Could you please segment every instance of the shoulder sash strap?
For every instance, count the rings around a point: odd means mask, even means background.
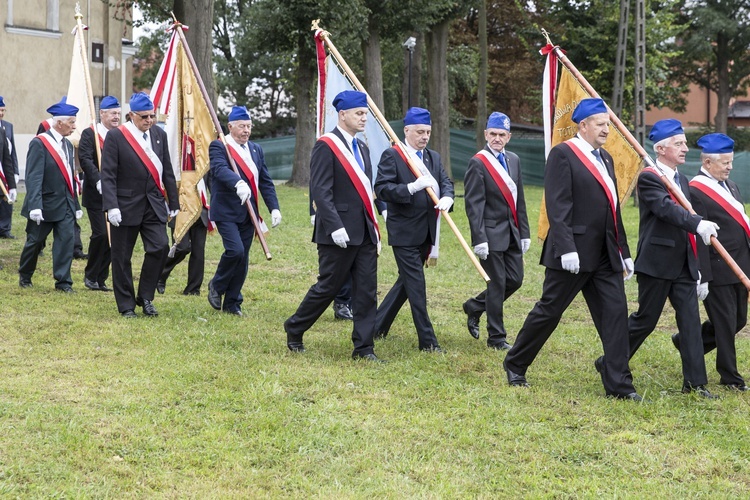
[[[482,162],[492,178],[500,190],[506,202],[510,208],[516,227],[518,227],[517,206],[517,201],[510,189],[504,177],[508,176],[510,181],[512,181],[505,169],[500,166],[502,172],[497,169],[491,159],[492,155],[486,151],[482,150],[475,155],[474,157]],[[505,176],[501,175],[505,172]],[[496,158],[493,159],[497,162]]]
[[[122,131],[123,135],[129,144],[133,149],[145,167],[149,172],[157,187],[164,197],[166,198],[165,188],[162,185],[161,179],[156,166],[138,141],[133,135],[131,131],[124,125],[123,125],[118,128]]]
[[[699,179],[700,176],[696,176],[689,184],[700,191],[707,196],[727,212],[736,223],[742,227],[748,237],[750,237],[750,226],[748,226],[747,216],[732,204],[711,186],[706,182],[700,182],[704,179]]]
[[[59,152],[56,147],[52,142],[50,137],[46,134],[41,134],[36,136],[42,143],[55,161],[58,166],[70,192],[73,197],[77,197],[76,196],[71,180],[72,173],[69,172]]]

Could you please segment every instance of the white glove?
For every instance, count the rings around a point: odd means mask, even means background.
[[[310,216],[311,225],[313,225],[314,227],[315,223],[316,215],[314,214]]]
[[[698,300],[701,301],[705,300],[708,294],[709,294],[708,283],[702,283],[698,282],[697,287],[697,292]]]
[[[34,209],[29,212],[29,219],[35,222],[36,222],[38,226],[44,219],[42,215],[42,210],[40,209]]]
[[[176,217],[177,215],[180,211],[181,210],[177,209],[175,210],[170,210],[168,213],[169,217],[172,218]]]
[[[350,240],[345,228],[340,228],[332,233],[331,236],[335,244],[342,248],[347,248],[347,242]]]
[[[623,262],[626,274],[624,278],[625,281],[629,280],[634,274],[634,264],[632,258],[628,258],[623,260]]]
[[[380,256],[382,249],[382,242],[380,241],[378,241],[377,246],[377,256]]]
[[[113,208],[108,211],[108,220],[112,226],[119,227],[122,220],[121,212],[119,208]]]
[[[82,210],[78,210],[75,212],[75,216],[76,220],[80,220],[81,219],[83,215],[83,211]]]
[[[577,252],[572,252],[561,255],[561,262],[563,269],[574,274],[578,274],[580,268],[580,264],[579,257]]]
[[[236,194],[240,200],[243,205],[247,202],[247,200],[251,198],[252,192],[250,188],[246,182],[240,179],[235,185]]]
[[[485,242],[474,246],[474,252],[477,256],[478,258],[482,260],[486,260],[489,254],[489,249],[488,244],[489,243]]]
[[[440,198],[437,205],[435,205],[435,208],[441,211],[449,211],[453,204],[453,199],[450,197],[446,196],[441,198]]]
[[[381,213],[382,216],[384,221],[387,221],[387,216],[388,212],[387,210],[383,210]]]
[[[14,189],[10,189],[8,192],[8,203],[11,204],[15,203],[15,202],[17,198],[17,191],[14,187]]]
[[[282,216],[280,210],[276,209],[275,209],[271,211],[272,227],[276,227],[280,224],[282,220]]]
[[[529,250],[531,241],[531,240],[527,238],[525,239],[521,239],[520,244],[521,242],[521,246],[522,254],[524,254]]]
[[[710,240],[711,236],[717,236],[717,230],[720,229],[718,225],[712,222],[705,220],[699,222],[696,232],[700,235],[703,241],[707,245],[711,244]]]
[[[96,184],[96,188],[99,194],[102,194],[101,184],[101,180],[98,180]]]
[[[414,182],[407,184],[407,188],[410,194],[414,195],[413,194],[424,189],[433,185],[432,177],[428,175],[423,175],[416,179]]]
[[[20,180],[20,175],[18,174],[14,174],[15,184],[18,185]]]

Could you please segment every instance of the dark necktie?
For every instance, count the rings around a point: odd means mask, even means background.
[[[144,132],[143,135],[143,139],[147,141],[148,137],[146,132]]]
[[[497,158],[500,163],[506,171],[507,172],[508,172],[508,168],[505,156],[506,155],[502,152],[498,154]]]
[[[423,158],[423,152],[421,150],[419,150],[415,152],[417,156],[421,161]]]
[[[596,158],[601,165],[604,165],[604,163],[602,159],[600,151],[598,149],[594,149],[593,151],[592,149],[592,153]]]
[[[724,181],[719,181],[719,185],[728,191],[731,192],[728,187],[725,183]]]
[[[356,160],[362,170],[364,171],[364,166],[359,150],[356,138],[353,138],[352,145],[352,150],[354,154]]]

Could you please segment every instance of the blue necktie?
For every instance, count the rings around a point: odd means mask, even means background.
[[[722,187],[731,193],[731,192],[727,186],[724,181],[720,181],[719,184]]]
[[[505,156],[503,152],[501,152],[497,157],[498,160],[505,170],[508,172],[508,167],[506,161]]]
[[[417,157],[421,160],[423,159],[423,154],[421,150],[417,151],[416,152]]]
[[[592,153],[596,158],[599,162],[600,164],[604,165],[601,155],[600,151],[598,149],[594,149],[593,151],[592,149]]]
[[[143,136],[144,140],[147,140],[148,138],[146,131],[145,133],[144,131]]]
[[[359,150],[356,137],[354,138],[352,142],[352,150],[354,154],[356,160],[362,170],[364,171],[364,166]]]

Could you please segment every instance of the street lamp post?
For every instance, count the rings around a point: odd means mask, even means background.
[[[407,99],[408,108],[412,108],[412,101],[411,97],[412,89],[412,66],[413,54],[414,48],[416,44],[416,39],[413,37],[409,37],[402,45],[407,49],[409,53],[408,72],[408,77],[407,82],[408,86]]]

